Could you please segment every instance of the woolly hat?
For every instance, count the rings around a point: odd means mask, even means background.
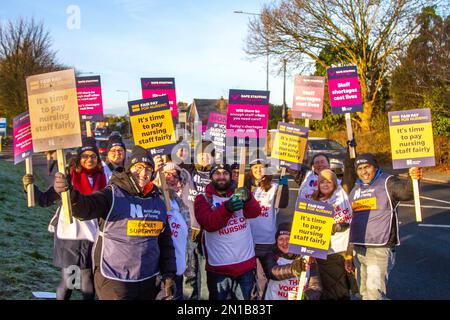
[[[126,151],[126,149],[125,145],[122,140],[122,137],[118,135],[111,135],[108,139],[108,150],[116,146],[120,146],[121,147]]]
[[[222,169],[228,171],[231,177],[232,172],[231,167],[227,164],[214,164],[211,169],[210,172],[210,177],[212,180],[212,177],[215,171]]]
[[[292,224],[289,222],[285,222],[280,224],[279,225],[275,235],[275,240],[277,240],[280,235],[290,235],[291,227],[292,229]]]
[[[139,146],[133,146],[130,157],[126,160],[126,166],[125,164],[126,171],[130,171],[130,169],[134,164],[139,163],[145,163],[149,165],[154,169],[154,162],[151,155],[150,154],[147,150]]]
[[[379,166],[376,160],[372,154],[368,153],[364,153],[362,154],[357,156],[354,163],[355,167],[355,170],[357,170],[360,165],[367,164],[373,165],[374,167],[379,168]]]
[[[100,161],[99,149],[98,151],[98,149],[95,138],[91,137],[84,137],[82,140],[82,146],[77,149],[77,155],[80,156],[83,152],[87,151],[91,151],[95,153]]]

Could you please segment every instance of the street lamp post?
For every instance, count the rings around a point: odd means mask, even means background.
[[[269,91],[269,50],[267,42],[266,43],[266,90]],[[245,12],[241,10],[237,10],[233,12],[237,14],[245,14],[250,15],[261,16],[261,14],[248,12]]]
[[[282,112],[282,116],[283,122],[287,122],[286,97],[286,67],[287,61],[284,57],[283,62],[283,101]]]
[[[128,101],[130,101],[130,94],[128,90],[123,90],[119,89],[115,91],[120,92],[127,93],[127,108],[128,106]],[[129,134],[131,138],[131,117],[129,113],[129,112],[128,110],[129,118]]]

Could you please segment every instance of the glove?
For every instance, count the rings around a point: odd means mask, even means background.
[[[164,294],[165,298],[162,299],[166,300],[173,300],[175,295],[175,284],[173,279],[169,276],[165,276],[162,281],[163,285]]]
[[[306,266],[305,262],[303,258],[297,258],[292,262],[291,266],[291,270],[292,274],[296,277],[299,277],[301,273],[302,272],[306,271]]]
[[[282,176],[284,177],[280,177],[279,182],[278,184],[284,186],[288,186],[288,179],[287,175]]]
[[[250,200],[250,192],[247,188],[243,187],[241,187],[236,189],[234,194],[233,196],[241,199],[244,203]]]
[[[353,138],[352,140],[348,140],[347,143],[348,146],[351,147],[355,148],[357,145],[356,140]]]
[[[68,190],[69,188],[65,175],[59,172],[55,174],[54,185],[54,190],[59,194],[63,192]]]
[[[331,234],[333,235],[338,232],[343,232],[347,230],[349,226],[349,224],[347,223],[337,223],[332,225],[332,230]]]
[[[243,209],[244,205],[243,201],[239,198],[238,198],[233,195],[232,198],[224,203],[226,209],[230,212],[238,211],[242,209]]]
[[[28,185],[33,184],[35,180],[33,175],[31,174],[28,174],[24,175],[22,180],[23,184],[24,191],[26,192],[27,190]]]

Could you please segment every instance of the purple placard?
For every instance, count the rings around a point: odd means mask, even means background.
[[[327,68],[329,95],[332,114],[338,114],[354,112],[361,112],[363,111],[360,85],[356,66],[346,66],[348,67]]]
[[[217,113],[210,113],[206,130],[205,139],[213,142],[215,148],[216,154],[216,160],[223,161],[225,158],[226,134],[226,126],[227,116],[223,114]]]
[[[309,128],[288,123],[279,122],[277,126],[277,134],[281,134],[285,136],[290,136],[304,138],[305,140],[305,148],[306,150],[306,143],[308,136]],[[301,169],[305,151],[303,149],[303,155],[301,155],[296,152],[292,152],[292,156],[294,153],[298,158],[299,161],[295,162],[283,159],[279,159],[274,157],[275,150],[272,148],[272,154],[271,161],[272,165],[276,166],[285,167],[294,170],[299,170]],[[279,143],[282,144],[281,140]],[[291,157],[285,157],[288,158],[293,158]]]
[[[166,155],[171,154],[172,150],[176,146],[176,141],[172,140],[171,143],[163,145],[154,146],[154,142],[161,141],[160,137],[167,137],[166,141],[174,137],[174,132],[166,131],[171,127],[172,131],[175,129],[171,112],[163,112],[170,110],[167,94],[157,97],[138,100],[128,102],[130,116],[130,120],[132,127],[133,137],[135,145],[139,145],[149,150],[153,156],[160,155]]]
[[[229,101],[227,113],[226,132],[227,138],[233,137],[237,138],[238,145],[244,145],[246,137],[250,140],[265,140],[267,136],[268,115],[269,107],[269,91],[239,90],[235,90],[231,89],[229,93]]]
[[[103,108],[100,76],[87,76],[85,77],[76,77],[77,96],[79,109],[80,119],[83,121],[103,121]]]
[[[325,81],[324,77],[314,76],[304,76],[296,75],[294,82],[294,96],[292,112],[294,118],[301,118],[315,120],[321,120],[323,116],[323,107],[324,89]]]
[[[298,197],[296,202],[294,215],[291,232],[291,237],[295,234],[305,234],[298,232],[301,224],[308,223],[311,225],[313,220],[327,218],[331,224],[331,226],[328,231],[324,232],[323,237],[331,238],[331,232],[333,220],[334,210],[332,205],[325,202],[316,201],[299,197]],[[294,244],[290,242],[288,246],[288,252],[296,254],[306,255],[317,258],[326,259],[329,252],[329,245],[326,250],[313,247]],[[304,220],[299,218],[298,214],[306,214],[308,217]],[[332,244],[330,239],[329,244]]]
[[[14,160],[14,164],[18,164],[33,154],[33,148],[31,130],[29,114],[28,112],[23,112],[25,113],[20,114],[13,119],[13,138]]]
[[[157,97],[163,95],[167,95],[169,101],[169,105],[171,109],[173,118],[175,123],[177,123],[178,115],[178,111],[176,97],[175,78],[141,78],[141,82],[142,96],[144,99]]]
[[[406,110],[391,112],[388,113],[393,166],[394,169],[401,169],[415,167],[424,167],[435,166],[435,161],[433,135],[431,113],[430,109],[415,109],[411,110]]]

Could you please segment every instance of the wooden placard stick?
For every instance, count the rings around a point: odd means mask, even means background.
[[[35,205],[34,184],[29,184],[27,187],[27,197],[28,207],[30,208],[35,206]],[[32,160],[32,156],[30,156],[25,159],[26,170],[26,174],[28,174],[33,175]]]
[[[352,128],[351,119],[350,113],[345,113],[345,117],[347,130],[347,137],[348,141],[354,140],[353,139],[353,132]],[[355,148],[351,146],[349,146],[350,156],[352,159],[356,158]]]
[[[419,186],[418,179],[412,179],[413,185],[414,201],[415,207],[416,221],[418,222],[422,222],[421,208],[420,199]]]
[[[299,278],[298,279],[298,289],[296,297],[295,301],[296,300],[302,300],[303,291],[307,281],[308,281],[310,272],[309,268],[306,272],[301,272],[301,274]],[[301,259],[305,259],[306,260],[308,265],[310,265],[311,260],[310,256],[302,256]]]
[[[277,191],[275,203],[275,208],[279,209],[279,205],[281,197],[283,186],[284,185],[279,185]],[[286,174],[286,168],[284,167],[282,167],[280,177],[279,179],[281,180]]]
[[[70,192],[69,191],[65,191],[61,193],[61,198],[62,202],[61,209],[62,212],[64,217],[64,221],[67,225],[73,223],[72,212],[70,196]],[[57,149],[56,151],[57,153],[58,171],[64,174],[65,174],[65,154],[63,149]]]
[[[239,161],[240,161],[239,169],[238,188],[243,187],[244,187],[245,172],[246,160],[246,147],[241,147],[240,150],[240,157]]]
[[[92,137],[91,123],[92,122],[88,120],[87,122],[86,120],[86,133],[87,137]]]

